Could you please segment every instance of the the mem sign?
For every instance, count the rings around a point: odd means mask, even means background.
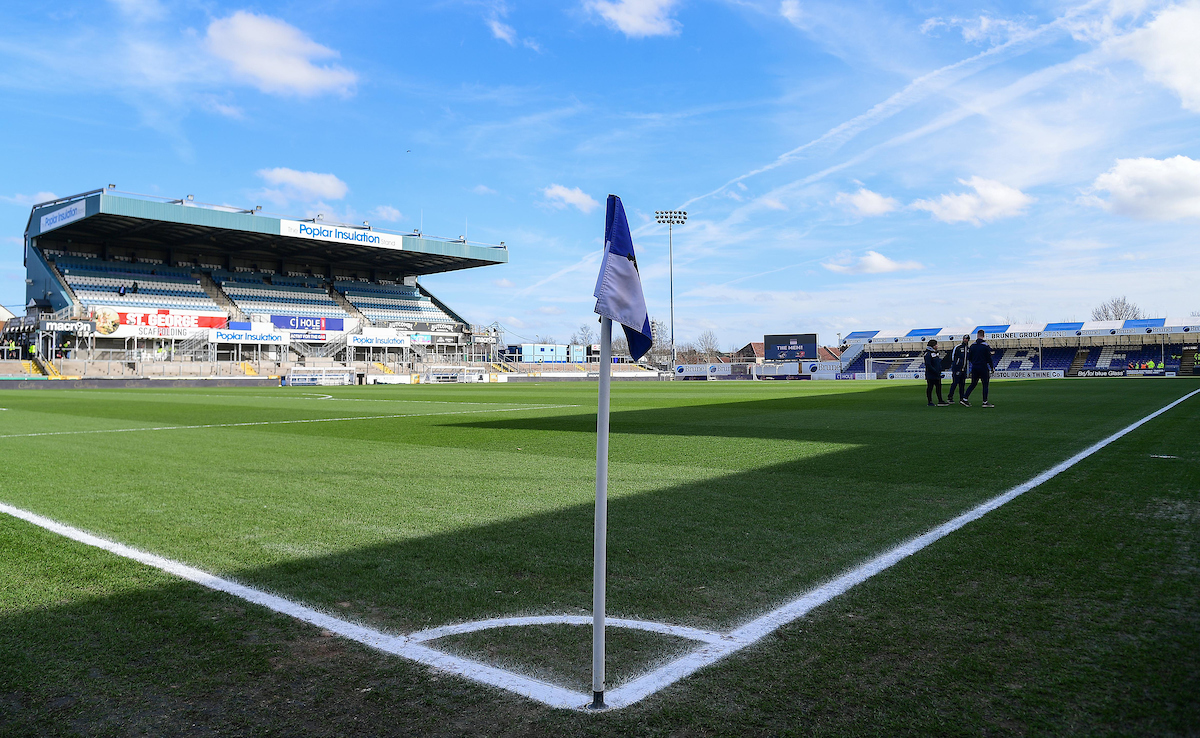
[[[780,334],[780,335],[764,335],[764,359],[768,361],[791,361],[817,359],[818,334]]]

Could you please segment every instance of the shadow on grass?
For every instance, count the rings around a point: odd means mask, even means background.
[[[706,670],[650,702],[605,717],[558,713],[322,635],[313,629],[11,520],[0,519],[0,577],[7,583],[0,623],[0,733],[7,735],[184,735],[277,733],[315,735],[767,734],[1190,734],[1198,723],[1197,532],[1196,403],[1108,451],[1102,463],[1082,464],[1049,485],[946,539],[716,669]],[[591,520],[586,511],[574,511],[402,545],[378,547],[235,575],[284,591],[302,577],[314,578],[311,600],[336,611],[375,613],[383,621],[400,622],[385,611],[412,597],[393,599],[397,574],[427,566],[431,588],[450,588],[471,566],[515,588],[487,594],[516,598],[534,570],[547,574],[546,551],[521,559],[521,541],[498,541],[503,529],[541,550],[552,540],[543,528]],[[657,519],[636,520],[642,496],[618,502],[625,530],[656,528]],[[662,492],[676,506],[696,489],[686,487]],[[516,557],[533,569],[505,568],[496,558]],[[440,606],[475,605],[449,593]],[[761,562],[743,578],[774,575]],[[669,565],[663,572],[674,582],[682,573]],[[500,598],[491,601],[492,613],[506,611]],[[496,574],[486,573],[488,561],[502,565]]]

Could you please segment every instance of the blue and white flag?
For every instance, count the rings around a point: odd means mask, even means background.
[[[621,324],[627,339],[631,357],[636,360],[642,357],[652,345],[652,333],[637,266],[631,234],[621,200],[616,195],[609,195],[607,203],[604,254],[594,295],[597,299],[595,313]]]

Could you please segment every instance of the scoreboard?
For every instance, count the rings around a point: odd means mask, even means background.
[[[818,338],[816,334],[779,334],[779,335],[764,335],[764,360],[769,361],[781,361],[814,360],[818,358],[817,351]]]

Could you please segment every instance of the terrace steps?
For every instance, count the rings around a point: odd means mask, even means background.
[[[1090,352],[1088,349],[1079,349],[1076,354],[1066,374],[1068,376],[1078,376],[1080,370],[1087,360]]]
[[[372,362],[373,366],[380,371],[387,374],[395,374],[395,372],[385,364],[381,362]]]
[[[1181,362],[1179,370],[1179,375],[1184,376],[1193,376],[1196,368],[1196,359],[1197,349],[1193,347],[1183,349],[1181,356]]]
[[[340,292],[330,283],[327,287],[328,293],[335,303],[350,316],[359,320],[361,325],[370,325],[373,323]]]
[[[248,317],[207,273],[197,272],[193,276],[197,277],[201,286],[210,298],[230,314],[233,319],[240,321],[249,321]]]

